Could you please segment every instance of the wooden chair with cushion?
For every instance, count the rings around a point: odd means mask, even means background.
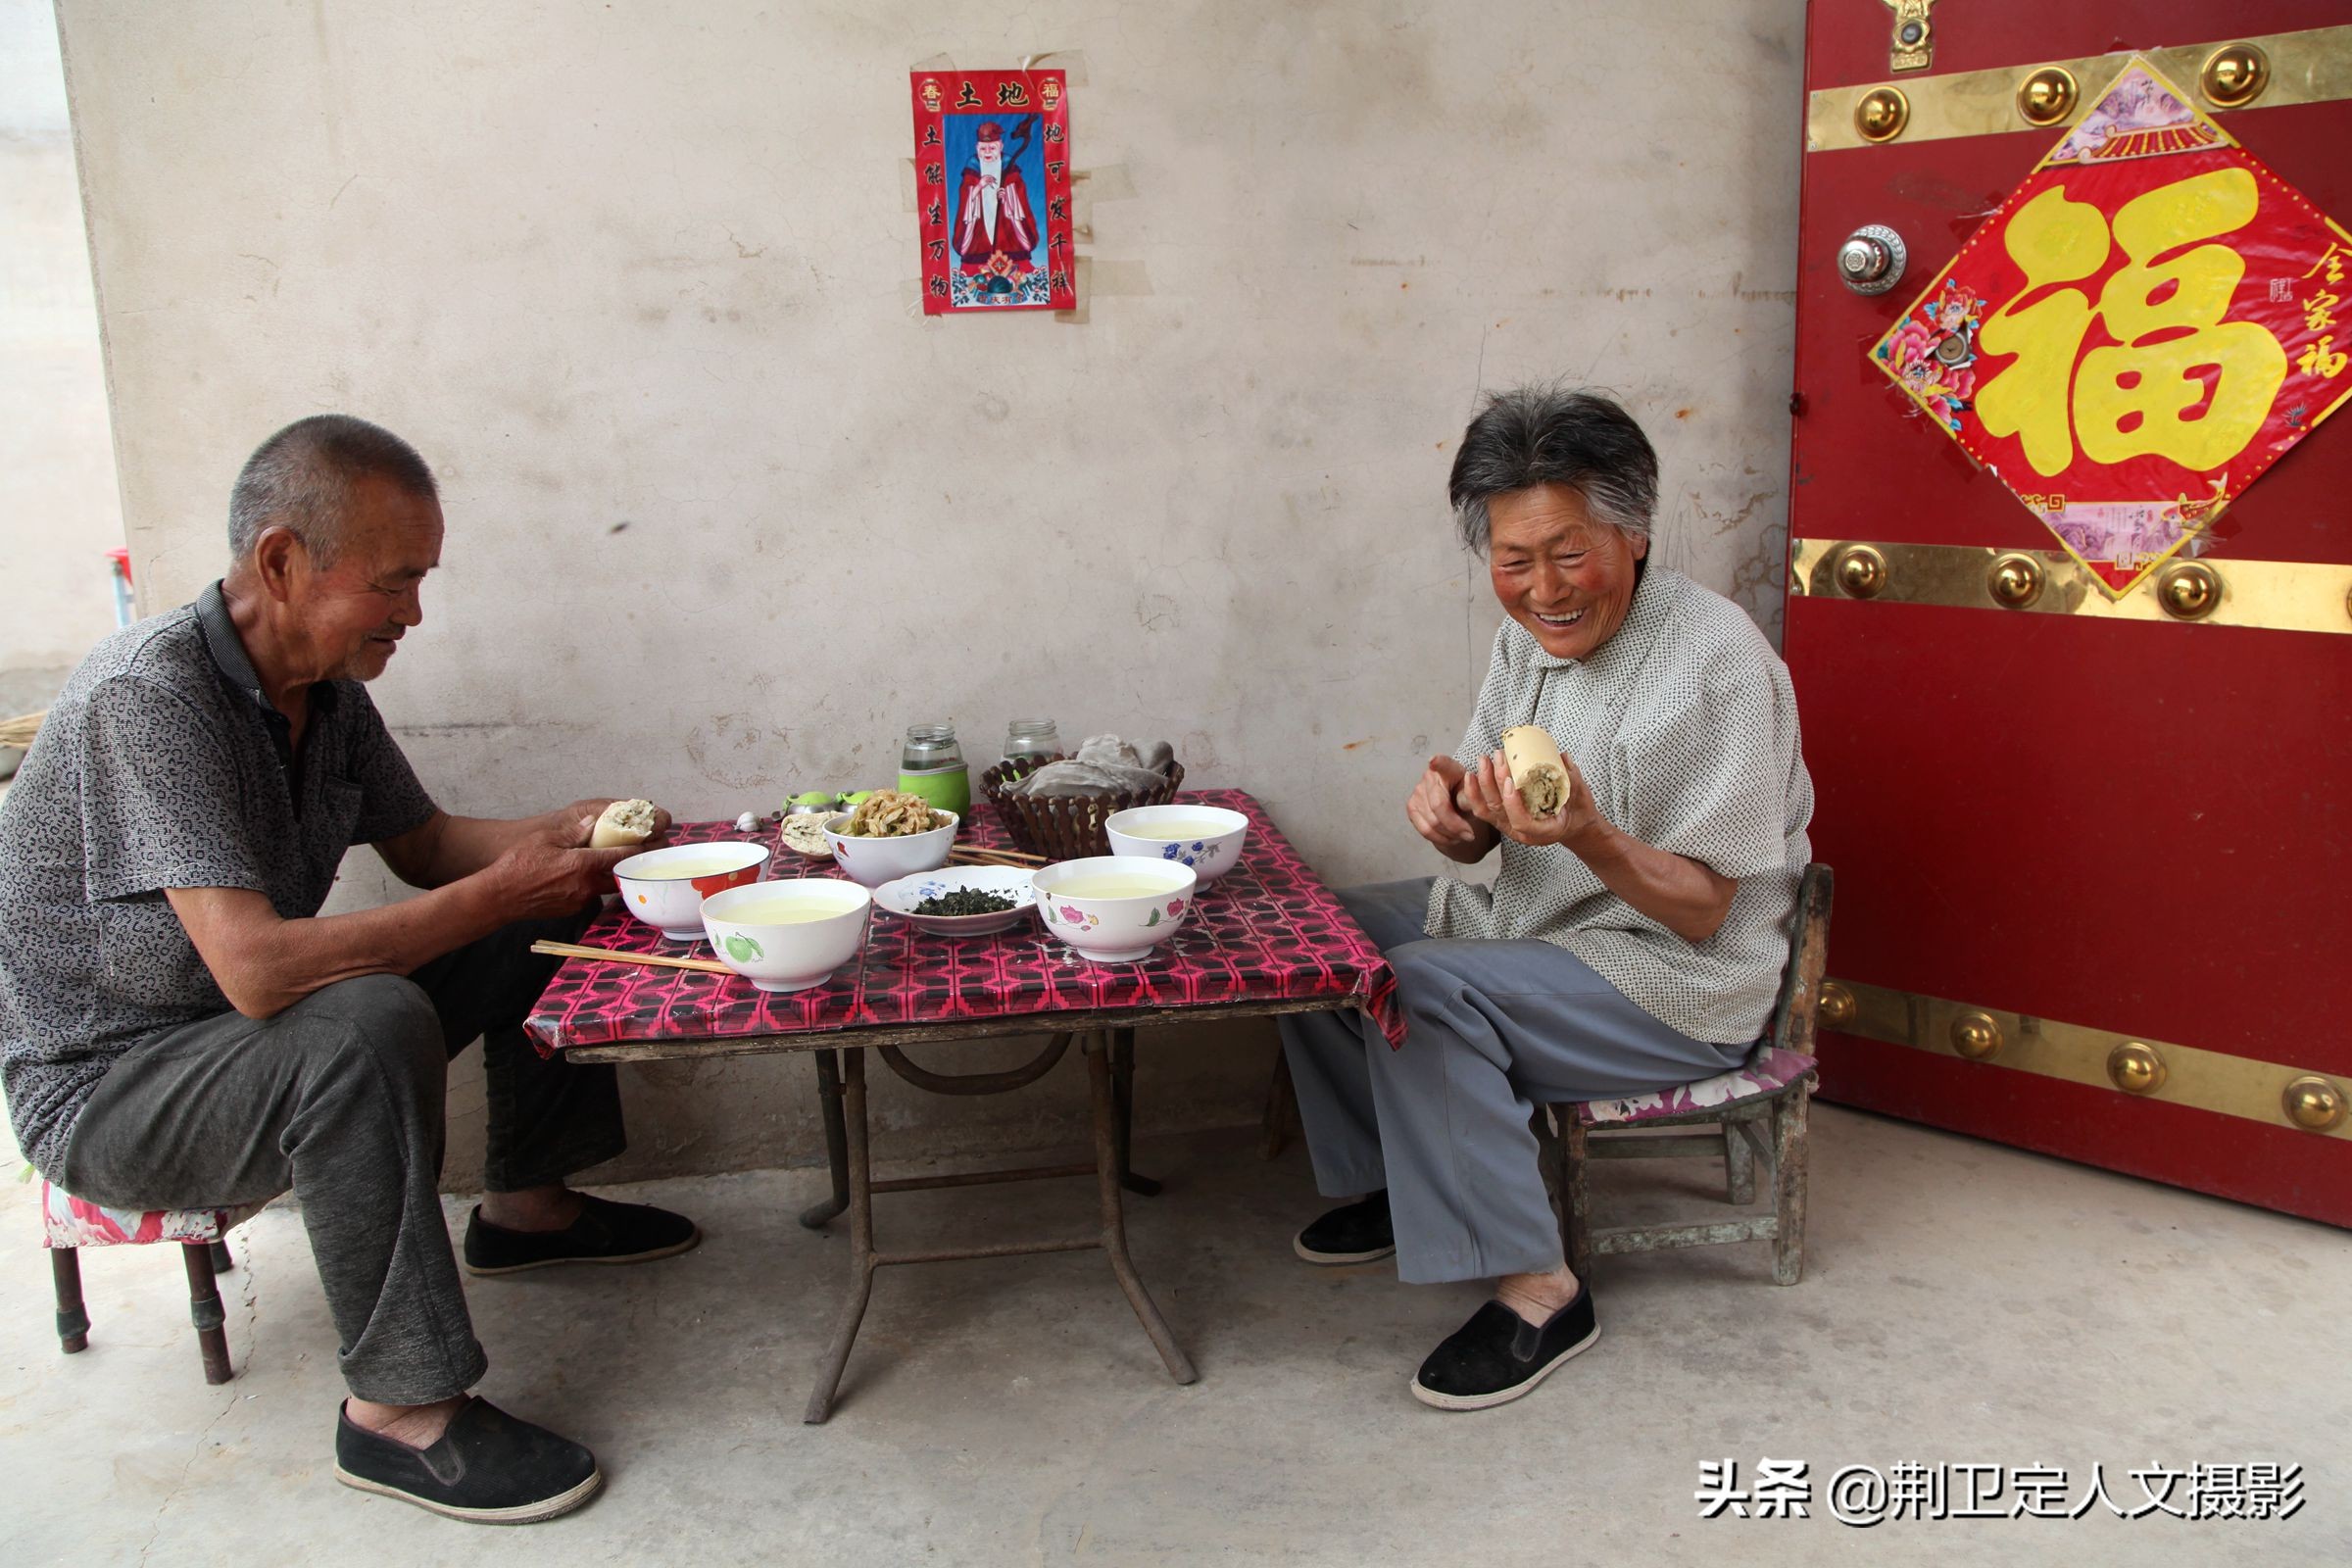
[[[1808,866],[1800,881],[1790,953],[1767,1036],[1741,1068],[1651,1095],[1549,1105],[1563,1239],[1570,1267],[1583,1276],[1596,1256],[1765,1240],[1773,1241],[1775,1283],[1793,1286],[1802,1275],[1806,1195],[1807,1110],[1818,1068],[1811,1054],[1834,892],[1833,870],[1819,863]],[[1755,1200],[1759,1160],[1771,1170],[1773,1205],[1769,1213],[1737,1218],[1594,1229],[1591,1221],[1590,1163],[1593,1158],[1721,1157],[1727,1202],[1745,1206]],[[1721,1137],[1679,1131],[1692,1126],[1718,1130]]]
[[[57,1326],[62,1350],[69,1355],[86,1349],[90,1325],[81,1296],[79,1250],[92,1247],[176,1243],[181,1247],[191,1297],[190,1308],[208,1385],[226,1383],[233,1375],[225,1333],[225,1314],[217,1284],[217,1272],[235,1266],[225,1239],[228,1231],[259,1211],[261,1205],[146,1211],[110,1208],[74,1197],[44,1180],[40,1185],[45,1246],[51,1250],[57,1298]]]

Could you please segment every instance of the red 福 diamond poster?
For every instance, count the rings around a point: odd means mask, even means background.
[[[2242,147],[2142,58],[2136,56],[1871,350],[1873,360],[1920,409],[2030,508],[2116,598],[2177,552],[2195,553],[2221,512],[2352,393],[2352,290],[2343,287],[2352,237]]]

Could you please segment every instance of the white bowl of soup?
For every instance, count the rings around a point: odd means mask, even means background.
[[[700,941],[705,933],[700,907],[707,897],[759,880],[771,854],[765,847],[748,842],[728,841],[672,846],[636,855],[620,861],[613,870],[623,904],[632,915],[659,930],[668,940],[687,942]]]
[[[715,954],[728,967],[763,992],[806,991],[822,983],[858,953],[866,933],[872,898],[866,889],[828,876],[756,883],[718,893],[704,902],[701,916]]]
[[[1110,962],[1144,959],[1180,929],[1192,907],[1199,881],[1193,869],[1175,861],[1115,855],[1056,862],[1033,873],[1037,909],[1048,930],[1091,960]]]
[[[1114,856],[1156,858],[1192,867],[1201,885],[1212,883],[1238,863],[1247,838],[1249,818],[1241,811],[1206,806],[1175,804],[1135,808],[1113,813],[1105,821],[1106,836]]]
[[[890,881],[945,866],[961,821],[956,813],[934,809],[935,828],[919,834],[889,836],[853,836],[844,832],[852,813],[841,813],[826,819],[824,833],[837,864],[853,880],[869,889]]]

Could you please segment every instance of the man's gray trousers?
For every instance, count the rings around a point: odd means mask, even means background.
[[[611,1066],[575,1066],[539,1056],[519,1026],[559,960],[530,954],[533,939],[576,936],[581,920],[516,923],[403,977],[379,974],[333,983],[267,1020],[226,1013],[158,1035],[116,1060],[77,1116],[64,1157],[63,1185],[76,1196],[110,1206],[148,1208],[262,1202],[291,1188],[298,1200],[340,1342],[339,1365],[354,1396],[387,1403],[423,1403],[462,1393],[481,1378],[487,1362],[468,1316],[439,1199],[448,1061],[476,1037],[483,1037],[488,1114],[487,1188],[514,1192],[551,1183],[620,1153],[625,1144],[616,1081]]]

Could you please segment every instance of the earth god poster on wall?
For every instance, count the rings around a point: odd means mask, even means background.
[[[910,73],[922,251],[923,306],[926,315],[997,310],[1075,308],[1071,231],[1068,105],[1063,72],[916,72]]]

